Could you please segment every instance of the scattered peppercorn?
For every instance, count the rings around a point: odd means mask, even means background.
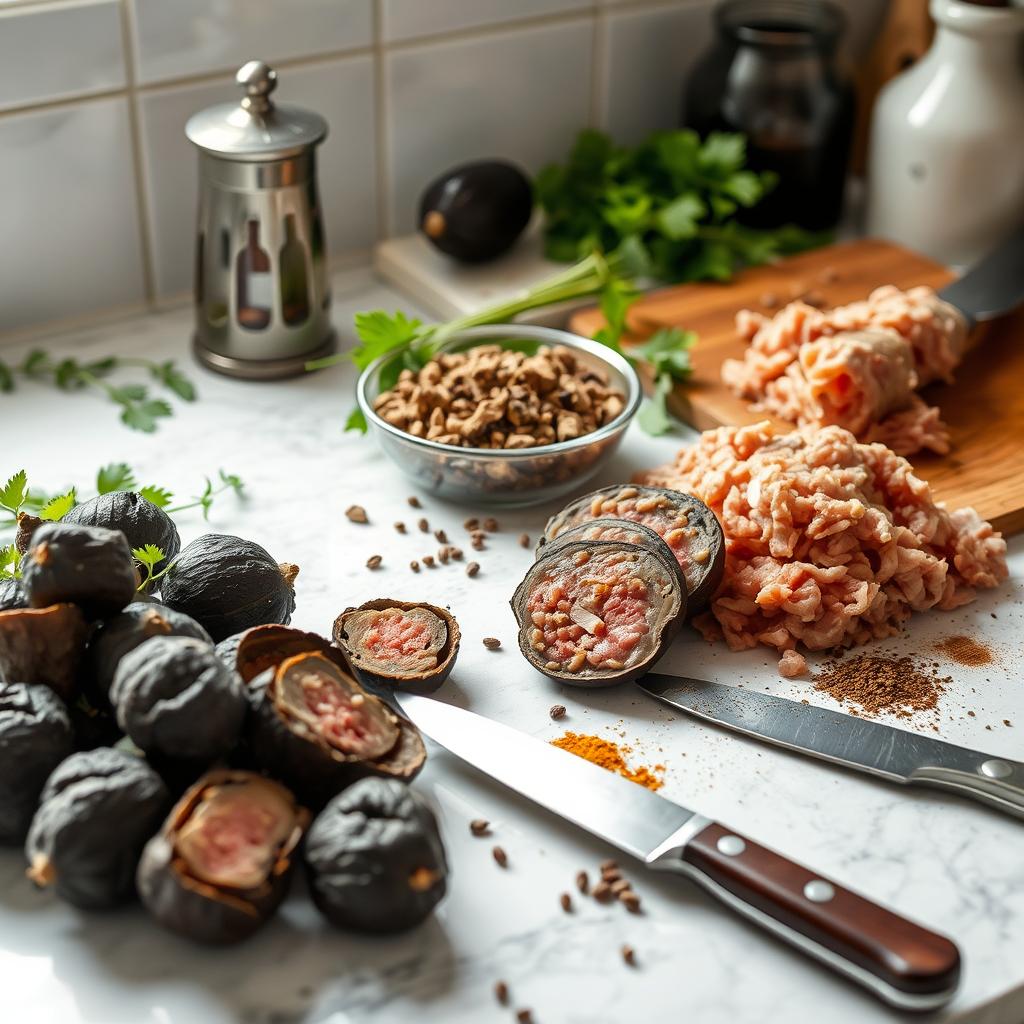
[[[499,638],[491,637],[485,637],[482,642],[485,647],[490,650],[498,650],[501,646],[501,641]]]
[[[599,866],[602,871],[609,870],[618,869],[619,865],[614,859],[607,859],[602,861]]]
[[[516,1017],[518,1024],[532,1024],[533,1020],[531,1009],[524,1008],[517,1011]]]
[[[374,554],[367,560],[366,565],[371,570],[379,567],[382,562],[382,556],[378,554]]]
[[[586,895],[589,890],[589,878],[586,871],[580,870],[576,876],[576,886],[580,893]]]
[[[434,531],[434,536],[438,543],[442,544],[446,544],[448,540],[446,533],[443,529],[438,529]]]
[[[463,552],[461,548],[455,547],[451,547],[449,551],[450,556],[452,560],[457,561],[461,561],[463,558]]]
[[[549,714],[552,719],[557,720],[564,718],[567,713],[567,708],[563,705],[557,704],[550,707]]]
[[[471,541],[471,547],[476,551],[481,551],[485,549],[485,545],[483,539],[473,538]]]
[[[469,827],[472,834],[477,837],[489,834],[490,828],[490,823],[484,819],[473,819],[470,823]]]
[[[634,948],[628,945],[624,945],[621,949],[621,954],[625,963],[630,966],[635,966],[636,961]]]
[[[351,522],[355,523],[364,524],[368,523],[368,517],[364,508],[358,505],[352,505],[346,510],[345,515]]]
[[[498,521],[493,517],[488,517],[483,522],[483,530],[489,533],[497,532],[499,529]]]
[[[492,854],[497,864],[503,868],[507,866],[508,860],[507,854],[501,846],[494,846],[492,852]]]
[[[603,881],[610,883],[619,881],[622,877],[620,869],[616,867],[609,867],[601,870],[601,877]]]
[[[519,544],[522,548],[526,549],[530,547],[530,535],[524,532],[520,535],[518,540]]]
[[[592,894],[594,899],[603,903],[610,902],[613,898],[610,885],[606,881],[601,881],[595,885]]]
[[[425,518],[420,518],[417,523],[418,527],[421,532],[429,532],[430,529],[428,520]]]
[[[406,534],[406,527],[405,523],[397,520],[394,524],[394,527],[397,532],[401,534]]]
[[[509,998],[509,990],[507,985],[504,981],[500,980],[494,984],[494,992],[496,1000],[503,1006],[508,1004]]]
[[[480,570],[480,565],[476,562],[469,562],[466,567],[466,575],[472,578],[476,576]]]
[[[631,883],[626,879],[620,877],[613,881],[609,880],[611,890],[614,895],[620,896],[631,890]]]
[[[639,897],[632,889],[620,894],[619,899],[630,913],[639,913],[641,908],[641,902]]]
[[[475,517],[469,517],[464,521],[463,526],[467,531],[472,532],[478,529],[479,523],[479,519]]]
[[[417,509],[422,507],[421,503],[417,496],[413,495],[407,499],[409,506]]]
[[[563,892],[559,899],[561,907],[566,913],[572,912],[572,901],[571,897],[567,892]]]
[[[437,557],[438,562],[442,564],[448,564],[450,555],[449,548],[443,547],[438,550]]]
[[[422,556],[422,563],[429,568],[433,568],[435,564],[435,560],[433,556],[429,555],[424,555],[426,556]]]
[[[420,565],[418,561],[414,559],[410,563],[410,569],[414,572],[418,573],[420,570]]]

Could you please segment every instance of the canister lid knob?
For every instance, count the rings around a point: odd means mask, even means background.
[[[263,61],[253,60],[243,65],[236,74],[236,82],[244,89],[246,94],[240,104],[252,113],[265,114],[275,107],[269,97],[277,85],[277,72]]]

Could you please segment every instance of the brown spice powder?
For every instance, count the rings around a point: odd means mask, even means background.
[[[828,693],[838,701],[856,703],[869,715],[888,713],[903,718],[909,718],[916,713],[935,711],[949,677],[940,678],[934,668],[918,667],[911,658],[862,655],[828,663],[814,676],[815,688]]]
[[[933,645],[935,650],[945,655],[958,664],[971,667],[983,666],[991,663],[995,660],[993,654],[985,645],[966,635],[957,635],[942,639]]]
[[[663,784],[663,780],[657,776],[653,770],[645,766],[630,769],[624,755],[630,752],[630,748],[622,747],[614,742],[594,735],[581,734],[570,731],[550,742],[555,746],[584,758],[599,766],[618,774],[651,790],[658,790]]]

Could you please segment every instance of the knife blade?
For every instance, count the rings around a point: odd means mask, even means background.
[[[1016,817],[1024,817],[1024,764],[846,714],[747,689],[681,676],[649,674],[637,682],[641,689],[678,710],[764,741],[902,784],[936,787],[970,797]]]
[[[888,910],[720,824],[568,752],[473,713],[427,697],[400,692],[395,696],[403,712],[428,736],[470,764],[538,804],[589,831],[653,868],[687,874],[722,902],[766,930],[861,985],[891,1005],[905,1009],[928,1010],[946,1004],[955,992],[960,970],[959,951],[950,940]]]
[[[1020,271],[1024,264],[1024,229],[1020,229],[1008,238],[970,268],[959,278],[939,291],[939,297],[958,308],[967,319],[969,327],[1011,311],[1024,301],[1024,280]]]

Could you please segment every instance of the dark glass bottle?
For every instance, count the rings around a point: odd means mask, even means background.
[[[291,326],[303,323],[309,316],[308,286],[306,276],[306,258],[305,247],[296,235],[296,219],[294,214],[288,213],[284,222],[286,240],[280,251],[279,262],[282,313],[285,323]]]
[[[260,225],[258,220],[252,219],[247,222],[248,237],[246,247],[239,252],[237,258],[237,320],[242,327],[254,330],[264,330],[270,323],[272,312],[274,287],[269,255],[259,244]]]
[[[836,66],[836,48],[846,23],[841,9],[825,0],[724,0],[715,10],[716,38],[710,50],[698,61],[686,86],[683,123],[704,135],[713,130],[743,132],[748,138],[748,165],[757,170],[774,170],[779,176],[778,185],[755,207],[739,214],[746,223],[767,228],[790,222],[815,230],[832,228],[839,221],[854,118],[853,88]]]

